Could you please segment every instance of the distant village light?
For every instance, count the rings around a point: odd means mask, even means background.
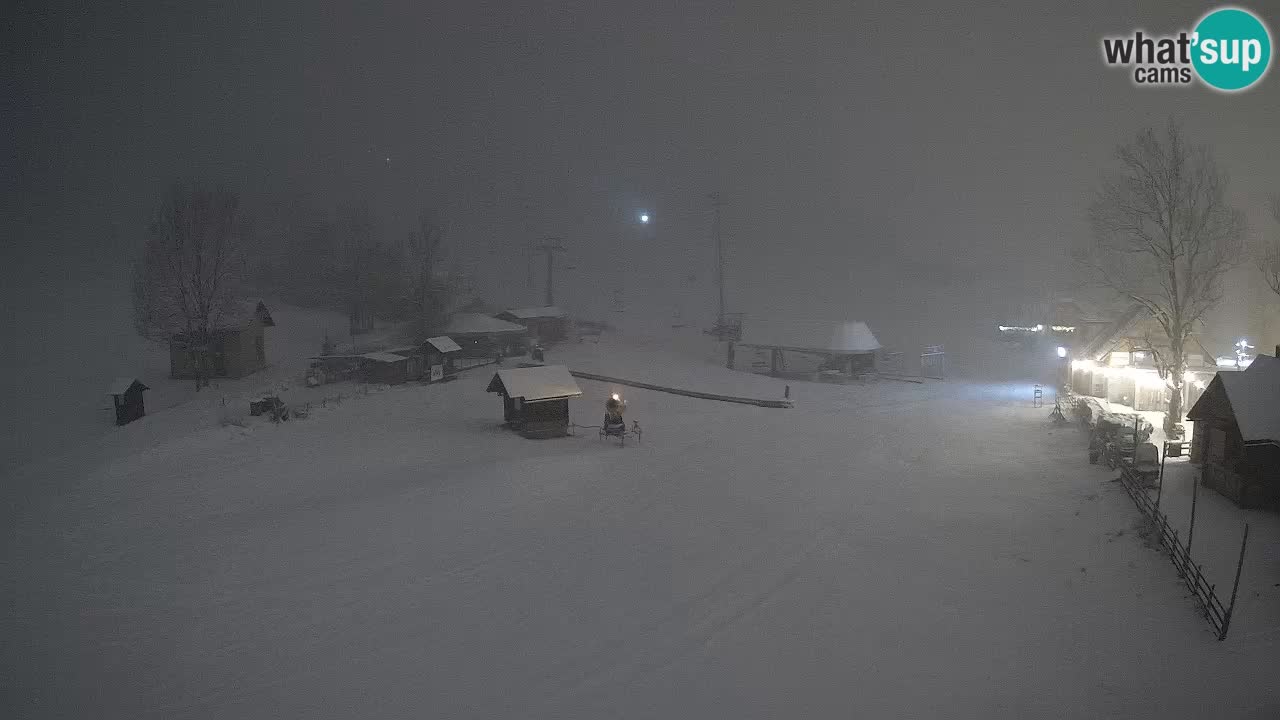
[[[639,219],[642,224],[648,224],[650,221],[650,215],[647,213],[640,213]]]

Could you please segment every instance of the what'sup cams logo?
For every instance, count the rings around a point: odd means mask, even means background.
[[[1150,36],[1140,30],[1128,37],[1107,37],[1102,40],[1103,59],[1107,65],[1132,67],[1132,81],[1139,86],[1191,85],[1196,78],[1213,89],[1225,92],[1243,91],[1256,85],[1266,74],[1271,63],[1272,43],[1268,28],[1259,17],[1247,10],[1224,6],[1201,17],[1191,34],[1184,31],[1172,36]]]

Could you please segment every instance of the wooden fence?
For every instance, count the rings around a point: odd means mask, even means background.
[[[946,353],[942,346],[926,346],[920,357],[920,376],[933,379],[945,379],[946,369]]]
[[[1120,480],[1126,491],[1156,531],[1158,541],[1166,549],[1177,572],[1193,595],[1203,614],[1220,641],[1225,639],[1230,625],[1238,590],[1245,549],[1248,539],[1249,525],[1245,525],[1236,572],[1229,603],[1224,606],[1216,593],[1215,586],[1207,581],[1200,566],[1192,560],[1190,552],[1190,539],[1184,544],[1176,528],[1172,527],[1167,517],[1149,495],[1142,480],[1128,467],[1122,467]]]

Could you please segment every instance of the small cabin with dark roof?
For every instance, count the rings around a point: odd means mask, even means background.
[[[1186,416],[1194,422],[1192,452],[1192,461],[1200,463],[1200,483],[1231,499],[1242,508],[1280,508],[1280,361],[1267,356],[1258,356],[1245,371],[1218,372]]]
[[[109,386],[108,395],[113,398],[116,425],[123,426],[145,415],[143,392],[150,388],[135,378],[118,378]]]
[[[275,326],[272,316],[263,301],[238,303],[226,312],[215,318],[208,347],[208,372],[211,377],[239,378],[253,373],[265,367],[267,363],[264,328]],[[170,340],[170,355],[171,377],[177,379],[195,378],[197,374],[196,358],[192,350],[192,340],[184,333],[175,333]]]
[[[501,394],[504,402],[504,416],[507,426],[528,438],[560,437],[568,434],[569,418],[568,399],[582,396],[582,391],[566,367],[561,365],[500,369],[493,377],[486,391]]]

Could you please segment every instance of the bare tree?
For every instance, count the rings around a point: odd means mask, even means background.
[[[1263,274],[1269,287],[1278,295],[1280,295],[1280,227],[1260,239],[1255,254],[1255,261],[1259,269]],[[1280,225],[1280,194],[1271,199],[1271,212],[1276,221],[1277,225]]]
[[[180,343],[191,355],[198,389],[208,384],[209,367],[208,356],[213,334],[223,316],[232,312],[238,299],[238,287],[243,269],[242,242],[244,227],[240,216],[238,195],[229,189],[177,183],[167,191],[149,227],[149,235],[135,268],[133,292],[136,330],[145,338]]]
[[[438,269],[442,259],[442,246],[444,235],[444,225],[437,215],[425,211],[419,214],[417,231],[410,234],[408,249],[409,282],[417,309],[418,321],[421,330],[428,331],[438,327],[443,322],[452,289],[448,282],[443,282],[439,276]]]
[[[1157,368],[1169,389],[1169,404],[1164,427],[1170,433],[1181,419],[1187,341],[1204,315],[1221,299],[1223,277],[1239,260],[1244,229],[1243,215],[1225,201],[1226,175],[1219,171],[1208,148],[1189,145],[1172,119],[1162,134],[1148,127],[1116,152],[1123,171],[1105,182],[1090,211],[1095,241],[1082,260],[1100,283],[1145,308],[1165,332],[1169,348],[1153,349]]]

